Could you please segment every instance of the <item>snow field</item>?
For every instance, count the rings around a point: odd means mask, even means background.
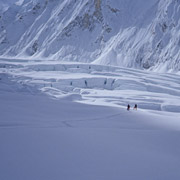
[[[119,96],[119,90],[108,90],[92,88],[75,88],[78,93],[72,93],[76,90],[66,92],[53,87],[44,87],[43,90],[40,86],[35,87],[33,83],[34,79],[31,79],[32,83],[30,86],[26,76],[17,76],[17,72],[22,75],[22,69],[13,69],[5,69],[9,72],[1,73],[0,88],[0,142],[1,146],[0,151],[0,179],[27,180],[57,180],[61,179],[66,180],[110,180],[115,180],[119,179],[128,180],[144,179],[149,180],[155,179],[162,180],[178,180],[180,176],[179,168],[180,164],[179,142],[180,128],[179,113],[174,113],[159,111],[154,111],[138,109],[138,111],[128,111],[117,103],[126,102],[125,98]],[[88,104],[77,103],[72,101],[88,102]],[[144,98],[152,99],[147,94]],[[48,95],[41,92],[44,90]],[[41,79],[43,84],[45,79]],[[128,94],[132,94],[131,89]],[[137,98],[136,93],[133,98]]]

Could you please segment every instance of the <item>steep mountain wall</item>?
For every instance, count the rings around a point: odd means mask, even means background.
[[[179,71],[180,67],[180,0],[150,0],[148,1],[140,0],[89,0],[22,0],[13,4],[9,2],[9,8],[0,12],[0,53],[1,57],[10,56],[21,58],[38,58],[42,59],[46,58],[67,61],[74,61],[89,62],[139,68],[168,71],[168,70]]]

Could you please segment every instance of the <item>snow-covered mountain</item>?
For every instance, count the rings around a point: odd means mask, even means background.
[[[0,180],[130,180],[180,180],[180,145],[179,141],[180,133],[180,65],[179,57],[180,35],[180,0],[32,0],[0,0],[0,149]],[[128,104],[132,107],[127,111]],[[138,108],[134,109],[135,103]],[[151,69],[146,71],[141,69]],[[167,73],[171,71],[177,73]]]
[[[143,0],[92,0],[23,0],[15,1],[11,0],[6,1],[0,0],[1,3],[0,8],[0,53],[1,57],[7,57],[12,56],[17,58],[48,59],[66,61],[73,61],[115,65],[129,67],[151,69],[160,71],[175,70],[180,71],[180,19],[180,0],[151,0],[147,1]]]

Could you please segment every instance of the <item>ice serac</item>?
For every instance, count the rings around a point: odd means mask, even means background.
[[[151,69],[159,71],[166,71],[170,70],[175,71],[180,71],[180,21],[179,17],[180,13],[180,0],[151,0],[147,1],[141,0],[92,0],[20,0],[13,4],[10,0],[6,1],[2,1],[0,16],[0,56],[14,56],[22,58],[38,58],[42,59],[45,58],[57,60],[70,61],[90,62],[138,68]]]

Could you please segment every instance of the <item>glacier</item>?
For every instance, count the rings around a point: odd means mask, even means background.
[[[179,169],[180,163],[179,145],[180,129],[180,76],[176,74],[150,72],[134,69],[112,66],[98,65],[89,63],[66,62],[39,60],[34,61],[30,60],[12,59],[0,59],[0,167],[1,171],[0,175],[0,179],[27,180],[57,180],[61,179],[65,180],[110,180],[115,180],[119,179],[128,180],[151,179],[167,180],[171,179],[176,180],[180,180],[180,173]],[[136,102],[138,107],[137,111],[132,108]],[[126,110],[127,103],[131,105],[130,111]]]
[[[180,32],[179,23],[180,0],[174,0],[110,0],[58,0],[0,0],[0,148],[0,179],[27,180],[110,180],[155,180],[180,180],[180,174],[180,146],[179,142],[180,132],[180,85],[179,38]],[[137,110],[133,109],[135,103],[138,107]],[[127,111],[128,104],[132,107]]]

